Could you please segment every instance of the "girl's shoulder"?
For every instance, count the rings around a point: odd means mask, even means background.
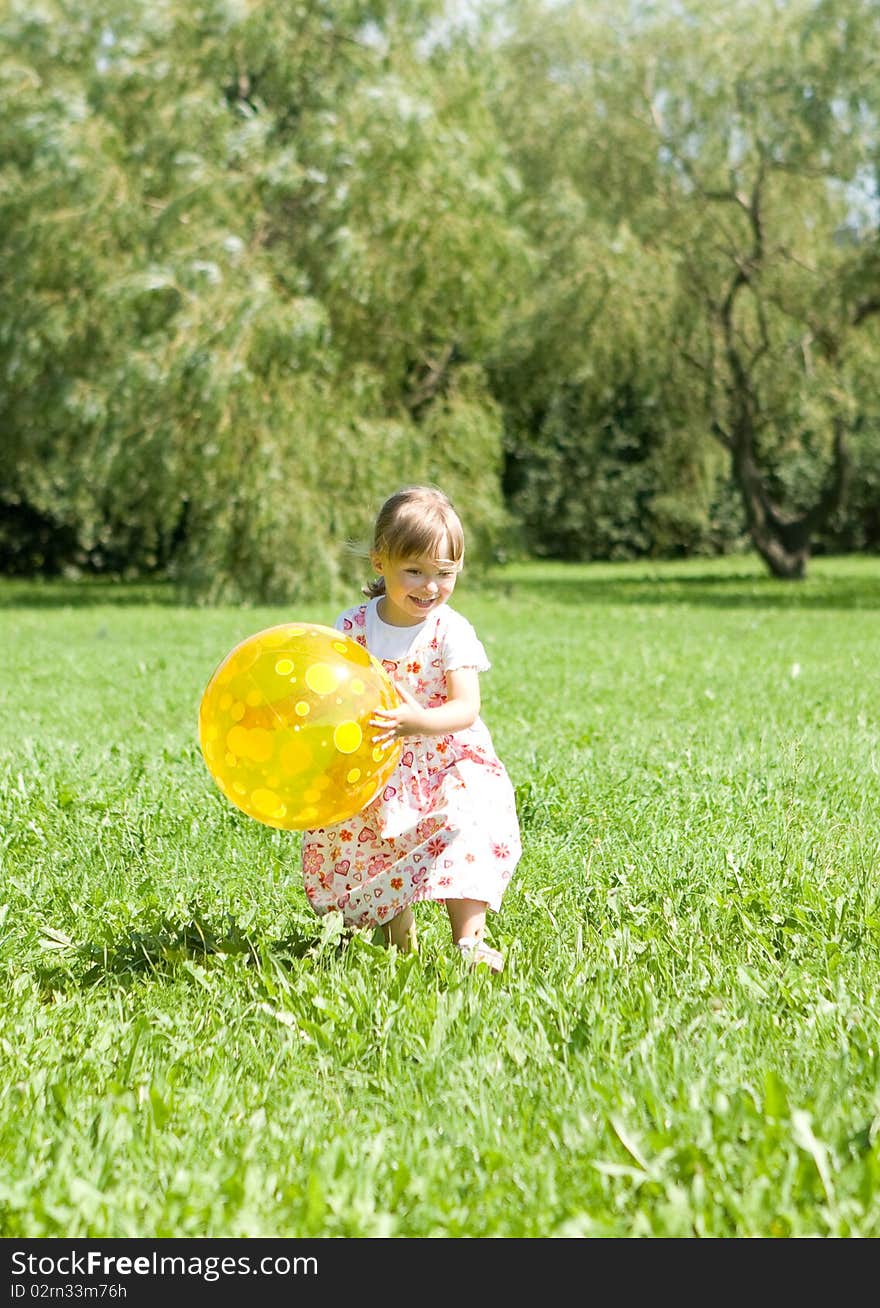
[[[444,634],[448,633],[456,635],[460,634],[476,636],[476,631],[472,623],[459,612],[451,608],[448,604],[444,604],[438,612],[438,631]]]
[[[336,629],[352,636],[357,632],[362,633],[366,625],[367,601],[361,604],[353,606],[343,611],[336,619],[334,625]]]
[[[447,632],[472,632],[473,628],[464,615],[454,608],[450,608],[447,603],[437,610],[437,632],[443,634]]]
[[[438,614],[439,619],[436,638],[443,651],[445,669],[450,671],[458,667],[472,666],[484,672],[491,666],[482,643],[470,621],[458,612],[445,604]]]

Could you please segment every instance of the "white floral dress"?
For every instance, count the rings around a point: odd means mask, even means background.
[[[306,895],[318,914],[340,909],[349,924],[364,927],[390,920],[408,905],[421,900],[475,899],[497,910],[522,851],[513,790],[507,772],[496,755],[486,725],[479,718],[470,728],[440,737],[405,737],[400,761],[381,794],[355,816],[332,826],[303,832],[302,865]],[[376,599],[345,611],[334,625],[378,657],[393,679],[399,681],[427,708],[447,702],[446,672],[467,666],[483,672],[491,666],[471,623],[445,604],[415,628],[390,628],[378,618]],[[383,657],[391,649],[396,658]]]

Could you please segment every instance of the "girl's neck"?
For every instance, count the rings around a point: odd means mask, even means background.
[[[387,614],[388,604],[387,597],[384,593],[376,597],[376,613],[378,617],[385,625],[398,629],[420,626],[427,620],[428,614],[424,617],[414,621],[404,622],[395,621]],[[437,612],[436,608],[433,612]]]

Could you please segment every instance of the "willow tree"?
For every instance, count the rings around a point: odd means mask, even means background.
[[[867,299],[841,294],[853,264],[854,249],[872,242],[869,212],[863,209],[858,188],[875,147],[876,115],[871,103],[871,54],[878,38],[866,30],[867,9],[846,3],[802,3],[772,7],[744,3],[726,9],[722,24],[702,10],[702,41],[693,41],[693,13],[662,28],[644,65],[640,111],[664,161],[658,195],[668,222],[665,237],[677,250],[683,291],[694,311],[681,347],[703,379],[713,433],[729,453],[754,546],[775,576],[803,577],[814,537],[843,498],[849,465],[847,433],[851,416],[847,372],[849,337],[865,315]],[[809,445],[827,448],[826,470],[807,503],[785,503],[786,463]]]
[[[783,6],[736,0],[720,9],[706,0],[686,0],[674,6],[521,6],[507,42],[510,83],[498,98],[508,133],[515,134],[517,104],[527,120],[545,123],[545,149],[532,152],[533,200],[543,191],[567,189],[585,214],[592,277],[608,265],[597,232],[632,231],[645,254],[655,259],[660,280],[674,267],[674,296],[656,320],[669,345],[670,372],[681,378],[684,365],[688,399],[729,459],[753,544],[775,576],[803,577],[815,536],[840,502],[846,487],[858,354],[877,351],[877,89],[872,60],[880,39],[880,8],[854,0],[795,0]],[[628,315],[627,283],[614,278],[590,332],[597,343],[615,334],[617,317]]]
[[[486,525],[483,546],[503,522],[499,475],[501,423],[481,374],[480,355],[503,307],[498,285],[515,262],[516,234],[505,222],[506,202],[490,116],[481,110],[471,69],[436,64],[436,0],[304,0],[294,5],[215,0],[46,0],[39,6],[12,0],[0,18],[0,271],[6,292],[0,305],[0,420],[6,456],[0,469],[0,567],[77,560],[94,569],[166,570],[209,597],[278,599],[329,594],[357,569],[346,543],[364,533],[379,502],[400,481],[429,478],[449,487],[467,517]],[[26,535],[35,545],[29,560],[14,557]]]

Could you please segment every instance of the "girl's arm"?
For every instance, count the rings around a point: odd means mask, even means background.
[[[446,674],[447,700],[443,705],[432,708],[423,707],[403,686],[395,685],[404,702],[395,709],[376,710],[370,723],[377,730],[372,742],[385,745],[397,739],[412,735],[439,736],[459,731],[471,726],[479,715],[481,704],[478,672],[473,668],[460,668]]]

